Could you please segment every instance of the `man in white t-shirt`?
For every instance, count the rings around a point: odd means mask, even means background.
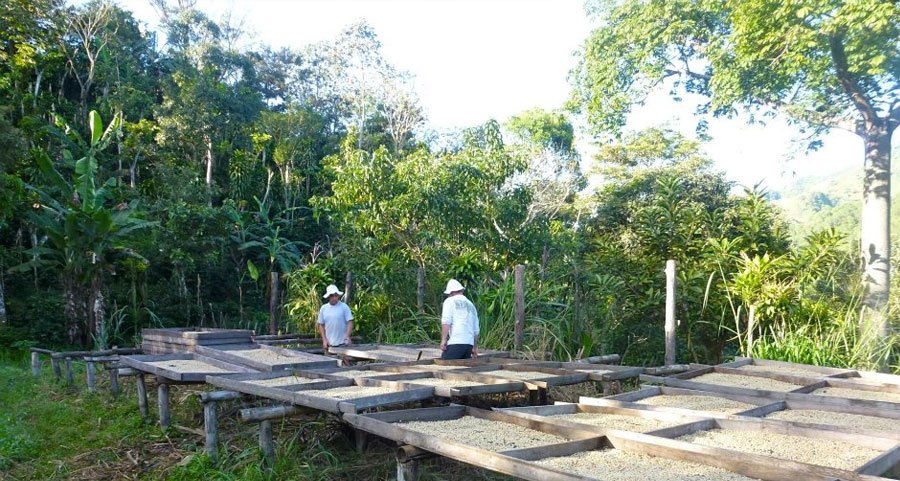
[[[467,359],[478,356],[476,349],[479,332],[479,321],[476,308],[472,302],[462,294],[465,288],[455,279],[451,279],[448,283],[444,293],[448,296],[443,303],[441,321],[442,326],[441,341],[442,359]]]
[[[323,347],[326,351],[333,346],[351,345],[351,336],[353,325],[353,316],[348,305],[339,299],[344,294],[334,285],[329,285],[323,297],[328,300],[320,309],[317,323],[319,331],[322,336],[322,343]]]

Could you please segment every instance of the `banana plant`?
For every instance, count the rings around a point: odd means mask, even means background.
[[[113,190],[117,185],[117,179],[111,178],[101,183],[99,179],[97,156],[121,135],[122,114],[117,114],[105,129],[98,113],[93,111],[89,113],[90,141],[86,143],[61,117],[55,116],[56,132],[64,136],[63,160],[74,165],[74,175],[68,180],[56,167],[46,151],[35,152],[35,160],[48,188],[25,185],[39,197],[29,217],[43,234],[46,241],[30,250],[32,260],[14,267],[13,270],[25,271],[37,267],[52,267],[60,270],[65,298],[65,314],[70,342],[88,345],[103,331],[106,320],[105,277],[121,257],[138,257],[145,261],[131,246],[131,236],[135,231],[148,228],[156,224],[138,217],[133,206],[113,203]],[[74,159],[73,150],[84,152],[82,157]]]

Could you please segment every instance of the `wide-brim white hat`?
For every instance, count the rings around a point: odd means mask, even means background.
[[[338,289],[336,285],[332,284],[327,287],[326,290],[325,295],[324,293],[323,298],[327,298],[331,296],[336,294],[339,295],[343,295],[343,292]]]
[[[461,283],[454,279],[450,279],[447,284],[445,289],[444,294],[450,294],[454,292],[465,290]]]

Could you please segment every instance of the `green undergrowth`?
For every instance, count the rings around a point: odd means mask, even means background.
[[[49,366],[45,364],[41,378],[32,377],[25,359],[0,355],[0,480],[32,481],[43,480],[241,481],[304,480],[386,480],[395,478],[394,446],[375,439],[363,454],[356,452],[347,430],[331,415],[315,414],[275,424],[276,464],[271,471],[265,470],[257,446],[256,427],[237,423],[238,403],[228,403],[221,406],[220,419],[221,460],[216,466],[203,454],[202,415],[193,387],[175,386],[171,392],[173,423],[199,431],[193,434],[176,428],[164,433],[155,425],[155,414],[146,422],[139,416],[133,380],[123,377],[121,396],[111,397],[105,379],[100,382],[97,393],[89,393],[84,386],[84,370],[77,367],[75,387],[67,387],[53,379]],[[432,459],[423,463],[420,479],[427,481],[446,480],[504,480],[508,478],[445,460]],[[155,388],[148,385],[149,405],[155,407]]]

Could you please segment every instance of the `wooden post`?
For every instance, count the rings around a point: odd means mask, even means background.
[[[66,380],[68,385],[74,384],[74,377],[71,358],[67,357],[65,358],[66,370]]]
[[[368,444],[368,436],[366,432],[358,429],[353,430],[355,446],[357,452],[362,453],[364,452]]]
[[[137,388],[138,404],[141,416],[144,419],[148,418],[149,414],[147,399],[145,376],[142,372],[137,375]]]
[[[514,348],[517,351],[521,351],[524,339],[525,309],[525,300],[524,296],[525,282],[525,265],[516,265],[514,273],[515,303]]]
[[[31,352],[31,368],[33,376],[40,376],[41,370],[40,360],[38,352]]]
[[[53,373],[57,381],[62,380],[61,367],[58,359],[51,356],[51,365]]]
[[[667,260],[665,270],[666,278],[666,294],[665,317],[665,365],[673,365],[676,361],[676,354],[677,350],[676,339],[675,299],[676,287],[676,269],[674,260]]]
[[[259,423],[259,447],[264,457],[264,462],[269,470],[274,467],[275,459],[272,424],[271,420],[264,420]]]
[[[351,302],[351,295],[353,287],[353,279],[352,272],[348,271],[345,278],[344,301],[345,303],[350,304]]]
[[[169,384],[163,382],[158,385],[158,400],[159,422],[161,428],[165,430],[170,426],[171,422],[169,407]]]
[[[423,313],[425,309],[426,274],[423,266],[419,266],[417,273],[417,294],[416,298],[417,302],[417,312]]]
[[[419,465],[419,461],[416,460],[402,461],[398,459],[397,462],[396,481],[418,481]]]
[[[113,396],[117,396],[120,392],[119,381],[119,373],[117,367],[113,367],[110,369],[108,369],[110,387],[109,385],[110,392]]]
[[[94,362],[86,362],[86,381],[87,387],[89,392],[95,392],[95,381]]]
[[[218,450],[217,452],[218,442],[217,415],[217,403],[214,401],[210,401],[203,404],[205,440],[205,451],[207,455],[213,463],[218,463]]]
[[[278,326],[279,294],[280,284],[279,273],[273,270],[270,274],[270,293],[269,308],[270,312],[269,327],[270,334],[274,335],[278,333]]]

